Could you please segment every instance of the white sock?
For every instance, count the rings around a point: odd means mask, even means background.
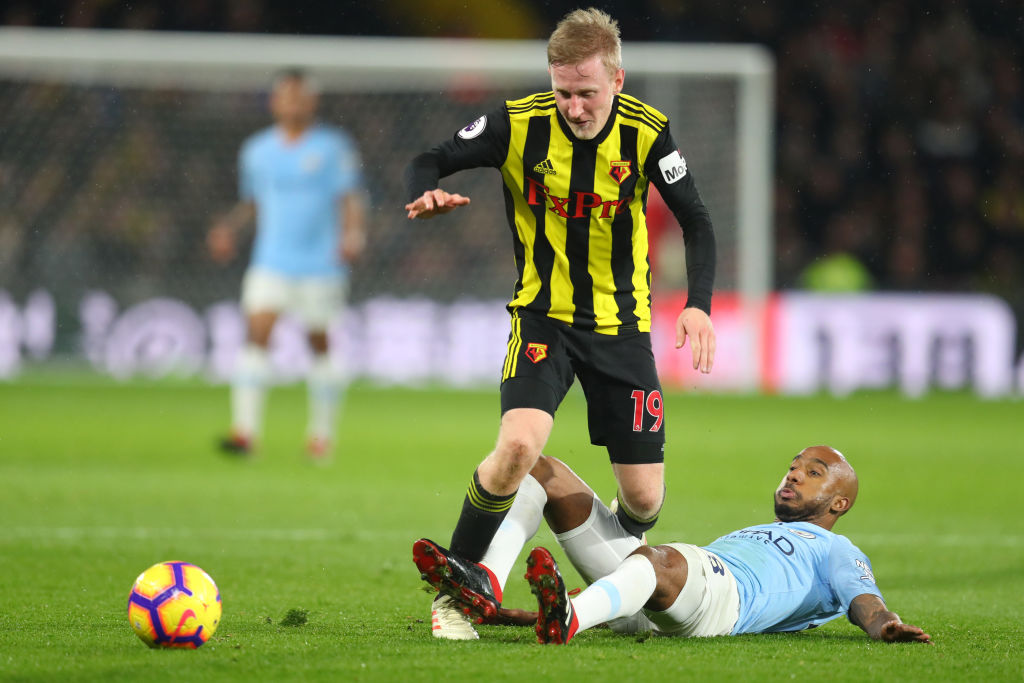
[[[510,573],[523,547],[537,532],[543,519],[543,510],[547,500],[546,493],[538,481],[528,474],[520,485],[513,503],[506,517],[498,529],[480,563],[488,568],[495,576],[503,590]]]
[[[337,408],[343,392],[343,383],[339,374],[331,364],[329,354],[315,354],[307,377],[309,420],[307,432],[309,437],[320,439],[329,442],[333,440]]]
[[[620,617],[630,616],[640,611],[653,594],[657,583],[655,569],[649,560],[641,555],[631,555],[623,561],[615,571],[593,583],[571,602],[579,622],[578,632]]]
[[[595,497],[592,506],[591,514],[583,524],[576,528],[556,535],[557,540],[566,553],[570,561],[588,584],[615,571],[623,561],[637,548],[641,545],[641,541],[624,529],[614,514],[599,500]]]
[[[232,423],[233,429],[238,435],[252,439],[258,438],[262,429],[264,406],[267,387],[270,380],[271,368],[267,351],[258,345],[248,344],[242,348],[237,361],[231,391]]]

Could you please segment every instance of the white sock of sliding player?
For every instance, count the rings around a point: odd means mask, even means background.
[[[571,601],[579,623],[578,632],[620,617],[630,616],[640,611],[653,594],[657,583],[655,569],[648,559],[641,555],[631,555],[623,561],[615,571],[593,583]]]

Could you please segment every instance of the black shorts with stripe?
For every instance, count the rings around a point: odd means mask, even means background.
[[[620,329],[616,336],[576,328],[544,315],[518,309],[513,312],[507,352],[503,368],[501,391],[501,414],[516,408],[532,408],[544,410],[553,416],[575,379],[579,378],[587,402],[590,437],[593,444],[607,447],[611,461],[626,464],[654,463],[663,462],[665,437],[664,406],[649,333]]]

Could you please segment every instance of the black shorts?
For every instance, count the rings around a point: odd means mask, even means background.
[[[589,430],[592,444],[607,447],[611,461],[624,464],[659,463],[664,461],[664,405],[649,333],[630,331],[617,335],[607,335],[575,328],[546,316],[526,311],[513,312],[507,352],[503,368],[501,391],[501,414],[516,408],[532,408],[544,410],[553,416],[577,376],[587,400]]]

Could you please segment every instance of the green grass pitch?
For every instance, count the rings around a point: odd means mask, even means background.
[[[705,543],[730,530],[771,519],[771,494],[792,455],[807,444],[828,443],[846,452],[863,482],[857,507],[836,526],[868,554],[890,607],[934,636],[934,647],[877,644],[843,619],[799,634],[687,640],[627,637],[595,629],[563,648],[538,646],[529,628],[483,627],[476,643],[438,642],[430,636],[428,596],[411,561],[411,542],[423,535],[446,543],[473,467],[493,443],[497,425],[497,393],[354,387],[344,411],[342,450],[331,468],[311,467],[301,453],[306,398],[300,387],[279,388],[270,397],[266,441],[259,458],[247,463],[224,459],[211,446],[226,421],[227,389],[183,382],[117,384],[99,379],[64,382],[42,375],[0,385],[0,680],[595,680],[1021,680],[1024,676],[1024,524],[1021,519],[1024,476],[1024,406],[1018,401],[985,402],[966,395],[939,395],[914,402],[872,393],[844,399],[669,395],[668,502],[650,541]],[[142,568],[170,558],[195,562],[215,577],[223,595],[224,617],[215,637],[199,651],[150,651],[131,632],[125,614],[129,587]],[[607,499],[615,491],[605,453],[587,443],[583,398],[574,391],[560,410],[547,452],[565,459]],[[513,572],[505,602],[511,607],[532,607],[521,566]],[[292,609],[308,610],[308,623],[292,627],[280,623]],[[535,543],[555,546],[551,534],[543,529]],[[568,568],[569,585],[581,583]]]

